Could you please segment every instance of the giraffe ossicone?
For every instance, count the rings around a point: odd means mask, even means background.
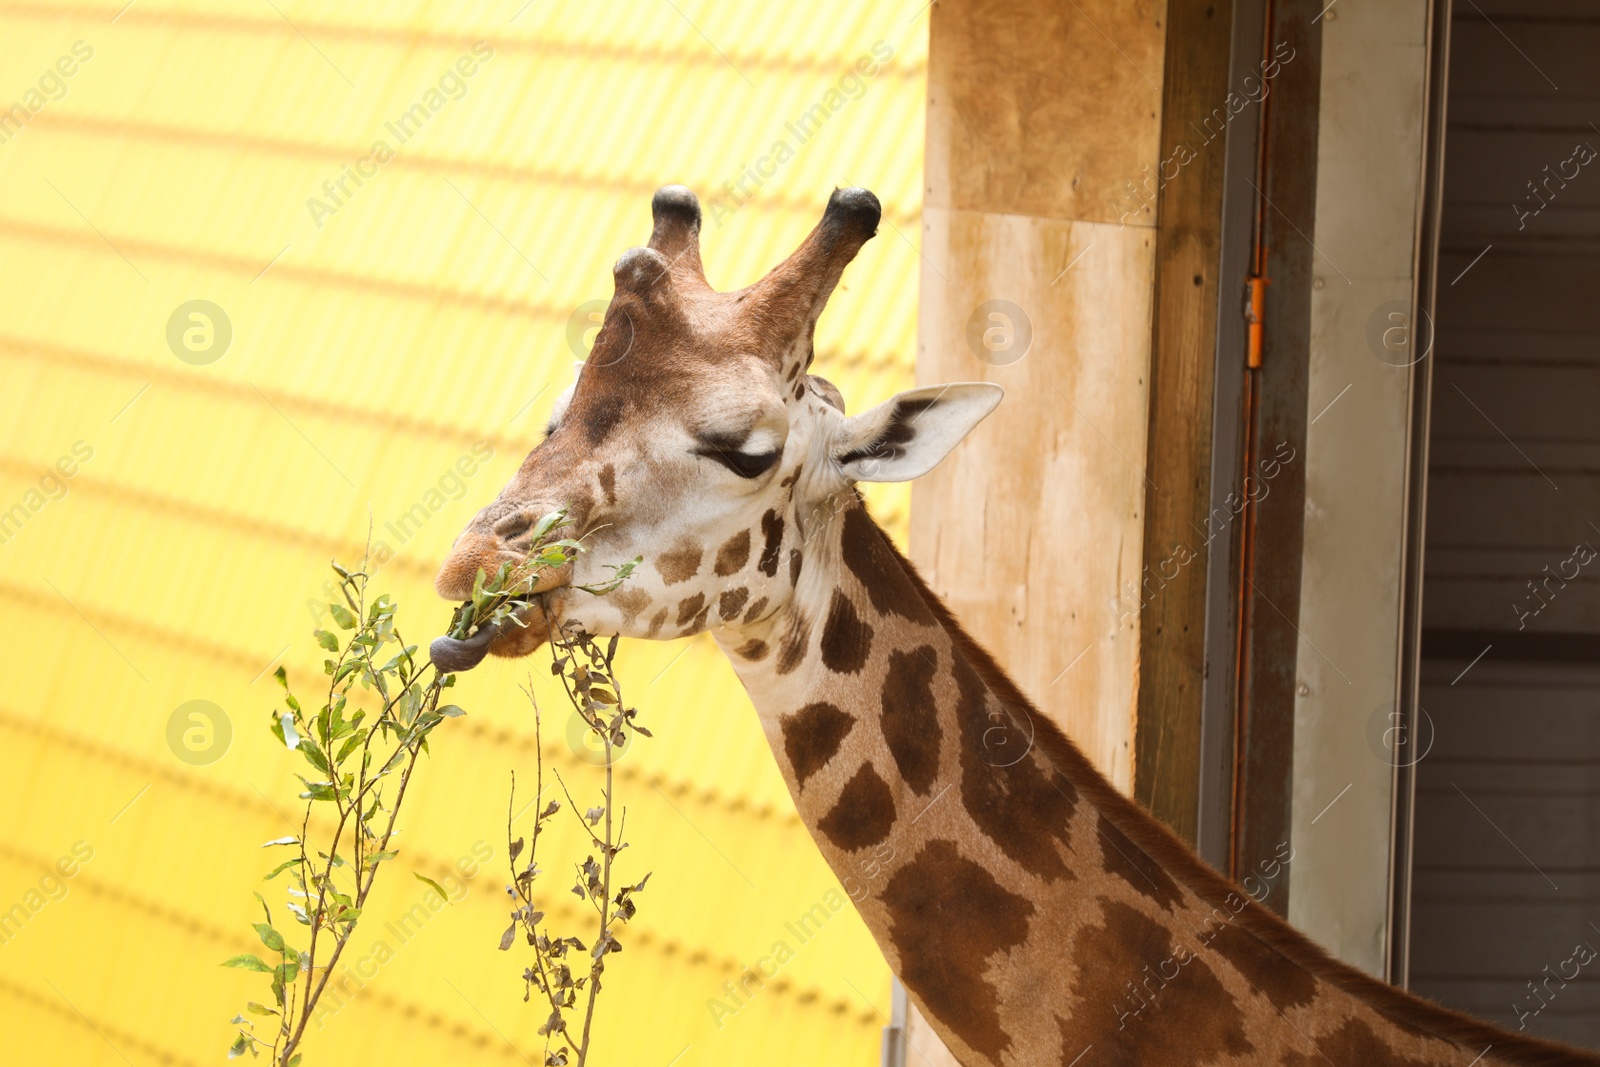
[[[854,483],[915,479],[934,467],[1000,403],[1001,389],[982,381],[916,389],[852,416],[835,386],[809,373],[816,321],[846,266],[877,229],[881,206],[866,189],[835,190],[816,228],[793,254],[750,287],[721,293],[707,283],[699,254],[700,207],[690,190],[674,185],[655,194],[650,242],[616,261],[614,297],[573,387],[556,403],[548,433],[500,494],[462,531],[435,581],[443,598],[465,600],[476,575],[525,558],[534,524],[559,507],[590,550],[540,582],[515,625],[432,649],[440,669],[467,670],[487,655],[526,656],[547,640],[546,618],[593,633],[663,640],[710,630],[749,692],[802,818],[910,994],[963,1065],[1255,1064],[1419,1067],[1600,1063],[1600,1057],[1495,1029],[1403,993],[1332,959],[1216,872],[1107,781],[966,633],[867,514]],[[605,562],[646,560],[623,587],[600,597],[578,588],[606,581]],[[765,980],[750,971],[735,992],[748,995]]]

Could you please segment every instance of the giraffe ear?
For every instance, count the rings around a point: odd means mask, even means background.
[[[930,471],[984,418],[994,410],[1003,396],[1003,389],[991,383],[954,383],[907,391],[862,414],[842,420],[831,450],[834,460],[843,475],[853,481],[895,482],[914,479]]]

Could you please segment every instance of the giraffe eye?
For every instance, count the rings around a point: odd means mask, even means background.
[[[754,454],[742,452],[729,448],[707,447],[695,450],[697,454],[714,459],[742,478],[753,479],[765,473],[778,463],[782,455],[781,449],[765,453]]]
[[[782,454],[780,450],[761,454],[750,454],[738,452],[717,453],[717,458],[741,478],[752,479],[765,473],[778,463]]]

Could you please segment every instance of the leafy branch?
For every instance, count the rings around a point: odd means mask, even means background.
[[[417,658],[417,646],[406,643],[396,625],[397,605],[386,593],[368,601],[368,573],[334,564],[341,600],[328,605],[335,626],[347,635],[315,629],[317,645],[333,655],[323,663],[328,685],[319,709],[307,709],[290,688],[285,667],[274,672],[283,693],[283,710],[273,711],[269,728],[277,739],[305,760],[310,773],[299,773],[305,805],[300,833],[267,842],[263,847],[290,847],[294,854],[265,875],[268,882],[287,875],[285,910],[306,932],[292,940],[258,891],[265,919],[253,927],[275,963],[251,953],[235,956],[223,965],[270,974],[271,1003],[249,1002],[248,1013],[275,1022],[266,1036],[245,1015],[234,1016],[237,1033],[229,1058],[268,1051],[276,1067],[296,1067],[306,1026],[358,923],[382,864],[399,855],[392,845],[403,800],[432,731],[446,719],[466,714],[459,706],[441,703],[442,694],[456,680]],[[316,834],[312,814],[325,812],[332,823],[331,833]]]
[[[289,686],[286,670],[280,666],[274,676],[283,690],[283,709],[271,712],[270,731],[288,750],[300,753],[310,770],[299,775],[305,807],[299,832],[265,843],[262,847],[289,847],[294,853],[265,876],[267,882],[286,876],[284,911],[306,930],[292,937],[293,926],[275,922],[271,907],[258,891],[264,921],[252,925],[269,958],[251,952],[232,957],[222,965],[267,975],[271,1001],[251,1001],[232,1021],[237,1033],[228,1057],[267,1052],[274,1067],[298,1067],[307,1026],[357,926],[382,864],[399,856],[392,844],[402,803],[432,733],[444,720],[466,714],[459,706],[440,702],[456,677],[417,657],[418,646],[406,643],[396,626],[397,605],[386,593],[369,600],[367,561],[353,571],[333,562],[340,599],[328,608],[337,631],[313,630],[318,646],[332,655],[323,662],[328,687],[318,709],[306,709]],[[449,632],[458,639],[494,626],[525,625],[519,617],[545,574],[566,567],[584,547],[580,540],[550,537],[566,521],[565,509],[548,514],[535,527],[528,557],[502,564],[493,577],[477,572],[471,599],[456,609]],[[597,594],[609,593],[629,577],[640,560],[614,566],[608,582],[578,588]],[[314,826],[313,813],[327,816]]]
[[[545,1038],[545,1067],[584,1067],[590,1050],[593,1015],[608,957],[623,950],[615,929],[633,918],[638,910],[633,896],[643,891],[650,875],[613,893],[615,857],[628,846],[624,838],[626,808],[616,814],[613,768],[617,754],[629,744],[631,732],[651,736],[636,720],[638,709],[626,706],[613,667],[618,638],[612,636],[603,646],[594,638],[577,630],[557,628],[552,632],[552,674],[560,678],[569,702],[603,746],[604,772],[602,803],[578,814],[579,806],[558,770],[551,770],[591,846],[582,864],[576,866],[571,892],[595,909],[597,925],[591,948],[576,936],[552,935],[545,912],[536,906],[534,883],[543,872],[537,862],[540,838],[563,805],[553,798],[536,814],[529,840],[511,838],[515,806],[515,774],[508,806],[507,840],[512,872],[511,890],[517,903],[498,947],[509,951],[520,933],[533,951],[533,963],[522,971],[526,1002],[537,992],[551,1012],[537,1032]],[[530,685],[525,690],[535,711],[536,804],[545,793],[538,701]],[[575,973],[571,953],[587,953],[588,973]],[[583,998],[581,1029],[575,1034],[570,1016]],[[526,844],[527,860],[518,865]]]

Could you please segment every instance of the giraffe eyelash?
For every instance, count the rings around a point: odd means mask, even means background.
[[[782,449],[766,453],[753,454],[709,446],[695,449],[694,454],[717,460],[738,476],[745,479],[753,479],[771,470],[782,457]]]

